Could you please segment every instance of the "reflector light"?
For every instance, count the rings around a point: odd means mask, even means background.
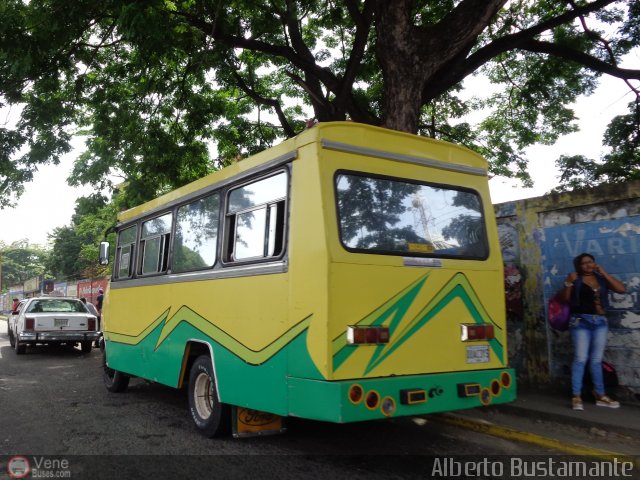
[[[373,327],[369,326],[365,327],[349,326],[347,329],[347,344],[385,344],[389,342],[390,335],[388,327]]]
[[[400,391],[400,400],[401,404],[406,405],[411,405],[415,404],[424,403],[427,401],[427,397],[426,390],[422,389],[404,389]]]
[[[481,388],[480,384],[474,383],[467,384],[457,384],[458,397],[465,397],[478,396],[481,392]]]
[[[490,386],[490,390],[492,395],[495,396],[499,395],[501,388],[500,382],[497,380],[492,380]]]
[[[466,341],[489,340],[495,338],[494,332],[494,328],[493,324],[461,324],[461,340]]]
[[[381,412],[386,416],[391,416],[395,411],[396,407],[395,402],[393,398],[387,396],[382,400],[381,407]]]
[[[91,331],[95,331],[96,329],[96,319],[94,318],[89,318],[88,321],[88,330]]]
[[[34,330],[35,323],[35,319],[33,318],[25,318],[25,330]]]
[[[379,404],[380,400],[379,394],[375,391],[372,391],[368,392],[365,399],[365,403],[367,407],[368,408],[372,410],[377,408]]]
[[[352,403],[356,404],[360,403],[363,397],[364,392],[362,387],[358,384],[355,384],[350,387],[349,392],[349,398]]]
[[[511,377],[510,373],[505,371],[506,372],[502,372],[500,379],[501,385],[505,388],[509,388],[511,384]]]

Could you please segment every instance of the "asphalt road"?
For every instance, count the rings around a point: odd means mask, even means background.
[[[287,432],[282,435],[244,439],[206,439],[197,433],[189,418],[187,392],[133,378],[126,393],[116,394],[107,391],[102,384],[101,352],[97,349],[86,355],[75,349],[42,346],[28,349],[26,354],[18,356],[9,345],[5,322],[0,320],[0,479],[6,470],[4,463],[17,455],[42,465],[43,459],[57,460],[58,473],[66,467],[74,478],[124,478],[133,476],[144,478],[296,478],[434,478],[434,462],[461,455],[470,462],[493,455],[502,455],[498,459],[536,454],[548,455],[554,453],[543,448],[493,437],[438,422],[432,417],[399,419],[341,425],[297,419],[287,419]],[[510,478],[507,471],[500,478]]]

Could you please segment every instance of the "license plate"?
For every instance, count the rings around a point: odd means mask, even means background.
[[[63,319],[55,318],[54,321],[54,327],[64,327],[68,326],[68,319]]]
[[[489,345],[482,345],[478,346],[466,346],[466,364],[487,363],[490,361],[489,350]]]

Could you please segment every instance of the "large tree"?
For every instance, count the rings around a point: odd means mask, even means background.
[[[484,154],[490,160],[492,173],[528,179],[523,149],[535,143],[553,143],[560,135],[576,130],[571,104],[579,95],[591,93],[602,73],[620,78],[622,88],[636,93],[640,71],[621,68],[618,63],[640,41],[640,2],[633,0],[335,0],[331,1],[257,0],[74,0],[4,0],[0,6],[0,91],[2,102],[20,116],[15,126],[0,127],[0,206],[8,204],[41,163],[55,162],[70,149],[70,136],[80,133],[87,135],[87,151],[77,160],[70,182],[107,186],[109,173],[117,172],[127,179],[129,202],[138,203],[166,189],[181,185],[239,156],[251,153],[302,130],[309,115],[320,121],[349,119],[462,143]],[[463,91],[466,78],[481,73],[495,85],[484,99],[471,97]],[[631,104],[630,131],[638,139],[638,100]],[[473,128],[463,118],[476,109],[485,115]]]

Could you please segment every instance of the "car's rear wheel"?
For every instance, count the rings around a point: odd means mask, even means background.
[[[10,345],[13,348],[15,348],[15,337],[14,337],[12,332],[10,328],[8,332],[8,333]]]
[[[115,393],[119,393],[124,392],[127,388],[129,383],[130,377],[122,372],[109,368],[106,363],[106,353],[103,357],[103,381],[108,391]]]
[[[192,418],[200,433],[209,438],[229,433],[231,424],[230,406],[219,401],[217,389],[213,372],[211,358],[207,355],[202,355],[196,359],[191,368],[189,382],[189,405]]]
[[[92,341],[82,341],[81,344],[81,349],[82,353],[90,353],[92,349]]]
[[[19,342],[17,338],[15,338],[14,341],[14,346],[16,354],[20,355],[26,353],[26,344],[22,343]]]

